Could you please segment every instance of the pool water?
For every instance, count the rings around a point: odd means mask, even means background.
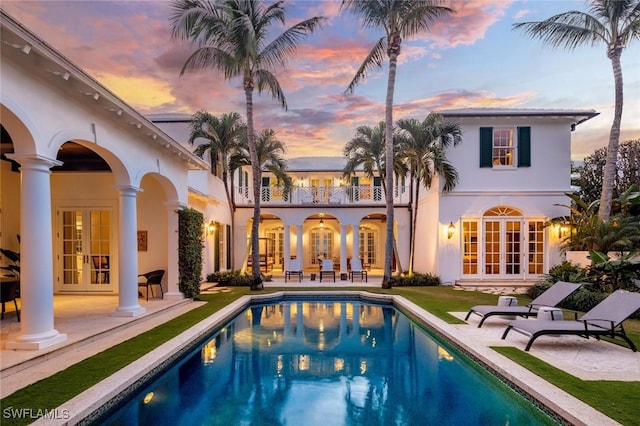
[[[553,420],[529,401],[463,354],[420,327],[392,306],[358,301],[283,301],[273,304],[251,306],[158,376],[140,387],[114,410],[94,423],[104,425],[323,425],[534,425],[555,424]]]

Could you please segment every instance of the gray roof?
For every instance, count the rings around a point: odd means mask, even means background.
[[[600,114],[594,110],[558,109],[539,109],[517,108],[462,108],[460,109],[451,109],[437,111],[445,117],[455,117],[459,118],[472,117],[565,117],[575,125],[579,124]]]
[[[299,171],[342,171],[346,165],[347,159],[342,156],[318,156],[316,157],[302,157],[292,158],[287,160],[287,171]]]

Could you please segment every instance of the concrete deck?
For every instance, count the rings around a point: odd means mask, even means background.
[[[40,351],[6,350],[4,344],[19,332],[19,325],[13,312],[8,312],[0,325],[2,349],[0,353],[0,396],[4,397],[27,385],[53,374],[79,361],[199,306],[199,302],[190,301],[152,300],[139,302],[148,310],[144,316],[136,318],[113,317],[109,315],[117,306],[117,296],[54,296],[55,327],[59,332],[68,334],[68,341]],[[416,307],[423,319],[470,352],[488,361],[491,366],[514,380],[523,380],[526,388],[534,384],[545,404],[559,404],[574,424],[593,424],[594,417],[598,419],[598,424],[616,424],[612,421],[490,349],[489,346],[513,346],[523,349],[528,338],[517,333],[510,333],[506,340],[500,340],[508,320],[497,318],[488,319],[481,329],[476,328],[479,317],[473,315],[468,324],[449,325]],[[615,380],[640,381],[640,354],[610,343],[588,340],[573,336],[539,338],[529,353],[583,380]],[[341,288],[355,286],[364,290],[368,287],[379,287],[382,279],[378,276],[369,278],[368,283],[336,280],[336,283],[305,280],[301,283],[296,280],[285,284],[283,278],[277,277],[271,282],[266,282],[264,287],[332,287]],[[225,291],[225,289],[205,284],[203,288],[203,293]],[[463,320],[466,312],[452,313]],[[546,401],[544,395],[551,395],[552,400]],[[500,290],[494,289],[495,294],[499,294]],[[105,390],[97,390],[97,395]]]

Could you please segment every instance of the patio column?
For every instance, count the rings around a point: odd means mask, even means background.
[[[301,225],[296,225],[297,245],[297,258],[301,260],[301,266],[304,267],[303,252],[303,226]]]
[[[357,223],[353,225],[353,231],[352,252],[352,259],[358,259],[359,257],[360,236],[359,233],[359,223],[358,225]]]
[[[178,256],[178,225],[179,221],[178,214],[178,210],[185,207],[182,203],[171,203],[169,202],[164,204],[167,208],[167,268],[166,272],[167,282],[167,292],[164,293],[164,299],[170,299],[175,300],[180,299],[184,299],[184,294],[179,289],[178,285],[179,281]]]
[[[25,156],[19,155],[8,156],[20,163],[21,193],[20,220],[21,254],[21,331],[14,341],[7,341],[6,349],[42,349],[66,341],[68,335],[59,333],[54,327],[53,290],[53,238],[51,205],[50,168],[63,163],[55,160],[34,155]]]
[[[289,266],[289,261],[291,256],[290,251],[290,237],[291,239],[290,230],[290,225],[285,223],[284,228],[284,239],[283,243],[284,255],[283,264],[282,266],[284,271],[288,270]]]
[[[116,316],[135,317],[143,314],[146,310],[138,302],[138,264],[137,241],[137,214],[136,197],[141,188],[130,186],[124,186],[116,188],[120,191],[119,199],[118,255],[119,267],[119,305],[111,315]]]
[[[340,268],[341,274],[347,273],[347,238],[346,240],[347,234],[347,225],[340,225],[340,232],[341,230],[340,239],[341,243],[340,248]]]

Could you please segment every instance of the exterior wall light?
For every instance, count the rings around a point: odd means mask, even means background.
[[[455,232],[455,224],[454,226],[453,222],[450,222],[447,229],[447,235],[448,239],[451,239],[453,236]]]
[[[211,220],[207,226],[207,232],[208,234],[212,234],[215,232],[216,228],[215,224],[213,220]]]

